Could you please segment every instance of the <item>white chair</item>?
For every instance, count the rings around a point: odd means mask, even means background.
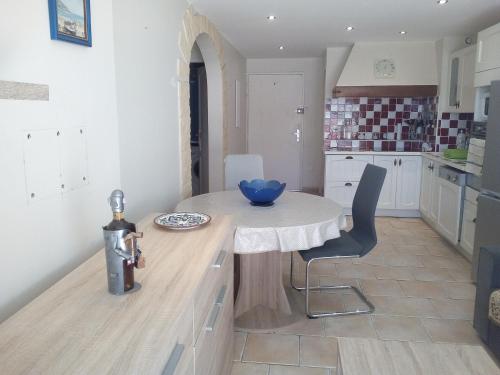
[[[225,163],[225,190],[234,190],[238,189],[238,183],[242,180],[264,179],[263,164],[263,160],[262,156],[254,154],[233,154],[231,155],[227,155],[224,161]]]

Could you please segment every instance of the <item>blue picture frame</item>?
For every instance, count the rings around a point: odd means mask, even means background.
[[[90,47],[92,46],[91,23],[90,0],[48,0],[50,25],[51,40],[60,40]]]

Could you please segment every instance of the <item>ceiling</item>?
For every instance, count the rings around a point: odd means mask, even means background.
[[[321,56],[327,47],[351,44],[357,41],[410,41],[437,40],[445,36],[473,35],[478,31],[500,21],[500,0],[450,0],[446,5],[438,6],[435,0],[190,0],[195,9],[209,18],[225,36],[246,58],[293,57],[310,57]],[[279,18],[271,23],[265,18],[272,13]],[[354,26],[354,31],[348,32],[345,28],[349,25]],[[399,34],[400,30],[408,31],[405,36]],[[278,50],[280,45],[286,46],[283,51]]]

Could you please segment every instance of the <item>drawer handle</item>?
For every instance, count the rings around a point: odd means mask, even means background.
[[[226,256],[227,252],[223,250],[222,249],[219,253],[217,258],[215,262],[212,266],[214,268],[221,268],[222,265]]]
[[[352,187],[352,183],[348,183],[350,182],[346,183],[345,182],[345,186],[350,187]]]
[[[171,353],[166,365],[165,366],[162,375],[173,375],[175,372],[184,350],[184,345],[177,343],[176,344],[174,348]]]
[[[227,286],[222,286],[217,296],[214,306],[210,315],[208,323],[206,327],[205,328],[206,331],[214,331],[219,315],[220,311],[222,308],[223,303],[227,288]]]
[[[351,160],[354,158],[351,156],[346,156],[345,159]]]

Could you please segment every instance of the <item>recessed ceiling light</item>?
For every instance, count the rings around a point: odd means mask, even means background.
[[[280,51],[281,49],[281,51],[285,49],[285,48],[282,44],[279,48]]]
[[[351,31],[355,29],[354,28],[353,26],[347,26],[346,29],[347,31]]]
[[[407,33],[407,32],[403,30],[399,32],[399,34],[404,35],[408,34]]]
[[[274,15],[269,15],[268,17],[267,15],[267,19],[270,21],[274,21],[278,18]]]
[[[440,5],[444,5],[448,3],[448,0],[437,0],[437,4]]]

